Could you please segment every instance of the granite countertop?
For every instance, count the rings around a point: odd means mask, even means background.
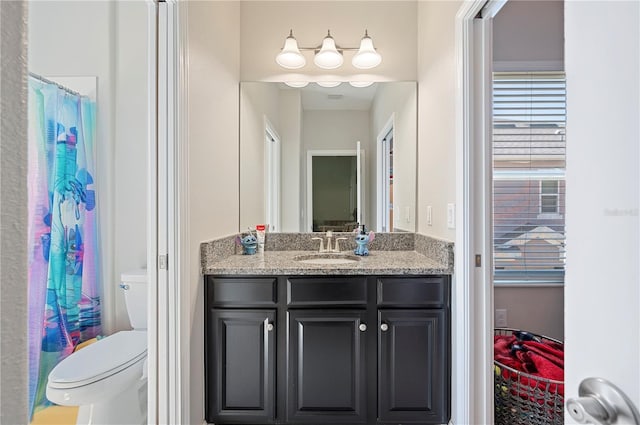
[[[407,275],[442,274],[452,274],[451,266],[444,264],[415,251],[394,250],[396,251],[370,251],[369,256],[362,256],[360,261],[347,264],[334,264],[328,265],[308,264],[293,260],[296,256],[315,253],[311,251],[265,251],[264,254],[248,255],[234,254],[208,263],[203,270],[204,274],[227,275],[396,275],[403,274]],[[346,251],[342,254],[350,254],[353,252]]]

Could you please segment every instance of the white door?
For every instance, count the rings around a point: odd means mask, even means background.
[[[640,3],[636,1],[606,2],[581,2],[566,1],[565,6],[565,64],[567,80],[567,137],[574,142],[567,144],[567,269],[565,283],[565,384],[567,398],[576,397],[579,383],[586,377],[601,377],[609,380],[625,392],[636,405],[640,407],[640,298],[639,199],[640,127],[637,120],[640,115]],[[567,424],[576,422],[567,418]],[[627,420],[618,423],[631,423]]]
[[[586,377],[601,377],[616,385],[636,407],[640,404],[640,228],[639,212],[640,186],[640,127],[637,120],[640,115],[640,3],[636,1],[606,2],[565,1],[565,67],[567,78],[567,137],[574,142],[567,147],[567,253],[567,271],[565,281],[565,400],[577,398],[579,385]],[[468,368],[477,379],[475,384],[465,379],[467,375],[454,372],[458,388],[470,387],[469,393],[459,390],[454,393],[453,423],[487,423],[492,409],[492,375],[483,358],[486,348],[465,331],[469,329],[484,333],[488,339],[492,332],[492,304],[482,289],[469,292],[461,291],[459,304],[476,306],[471,322],[461,322],[456,341],[469,360],[455,363],[458,369]],[[473,50],[485,55],[491,50],[481,48],[485,32],[469,32],[474,15],[470,5],[461,7],[459,20],[462,60],[474,71],[469,75],[486,74],[483,60],[473,63]],[[483,288],[482,278],[471,273],[472,252],[459,236],[456,246],[461,287]],[[465,219],[467,237],[481,231],[483,209],[468,202],[468,213],[474,220]],[[462,66],[459,71],[463,81],[462,105],[473,105],[472,79]],[[465,135],[461,140],[464,154],[480,160],[484,155],[468,144],[470,138]],[[459,191],[462,200],[472,184],[466,169],[460,168],[465,189]],[[634,420],[626,417],[615,423],[632,424]],[[578,423],[566,411],[566,423]],[[478,119],[461,123],[482,122]]]

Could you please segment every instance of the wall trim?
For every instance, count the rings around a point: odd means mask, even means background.
[[[181,284],[190,280],[189,268],[190,260],[189,239],[188,142],[187,109],[188,105],[187,2],[172,0],[158,3],[158,31],[157,68],[150,71],[157,74],[157,148],[155,162],[151,165],[155,172],[150,179],[156,181],[149,198],[155,201],[156,210],[150,213],[155,225],[150,233],[154,243],[149,250],[149,263],[150,275],[156,274],[156,285],[151,285],[152,302],[157,311],[152,320],[156,327],[150,326],[149,355],[156,363],[156,368],[150,371],[150,382],[155,381],[153,386],[149,384],[149,423],[170,424],[190,423],[189,412],[190,401],[189,384],[190,358],[189,354],[190,330],[190,285]],[[167,255],[167,265],[160,269],[159,256]]]
[[[158,118],[156,110],[158,104],[157,93],[158,29],[158,11],[157,4],[153,1],[147,1],[148,15],[147,53],[148,79],[148,93],[147,110],[148,114],[147,129],[148,138],[147,145],[148,154],[147,197],[147,256],[148,302],[147,357],[148,379],[147,385],[148,389],[147,411],[148,423],[157,423],[158,405],[158,340],[157,333],[158,325],[157,314],[158,284],[157,267],[158,245],[157,223],[158,199],[157,193],[158,187],[157,181],[158,177]]]
[[[452,424],[487,423],[491,422],[487,416],[486,396],[485,392],[488,366],[484,361],[484,350],[483,345],[488,337],[488,327],[484,320],[485,311],[477,311],[476,299],[480,296],[484,299],[489,291],[489,285],[477,279],[474,261],[478,239],[476,233],[476,206],[474,196],[475,159],[473,149],[477,120],[474,94],[477,89],[474,84],[475,59],[474,54],[477,48],[474,21],[479,15],[486,4],[487,0],[474,0],[463,3],[455,17],[456,93],[456,203],[456,226],[454,278],[452,338],[453,346]],[[479,397],[482,401],[476,402]]]
[[[497,72],[553,72],[564,71],[564,65],[563,61],[493,61],[493,70]]]
[[[189,99],[188,72],[189,61],[188,50],[189,41],[188,34],[188,2],[182,1],[177,1],[175,6],[177,15],[176,42],[177,55],[175,96],[176,108],[176,138],[175,142],[176,164],[175,184],[177,189],[175,199],[176,214],[174,223],[176,231],[175,262],[175,273],[173,282],[173,288],[176,294],[178,332],[174,354],[176,367],[175,374],[175,382],[177,387],[174,392],[172,423],[181,424],[190,423],[190,339],[191,335],[190,326],[190,285],[185,285],[181,283],[190,281],[191,250],[190,245],[190,224],[189,157],[188,112]]]

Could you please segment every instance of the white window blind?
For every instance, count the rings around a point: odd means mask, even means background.
[[[565,255],[565,157],[566,87],[564,73],[493,73],[493,184],[494,282],[499,283],[562,283],[564,279]]]

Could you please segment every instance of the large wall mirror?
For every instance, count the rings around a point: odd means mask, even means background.
[[[310,83],[302,88],[292,88],[283,83],[267,82],[241,82],[240,91],[240,232],[258,224],[269,224],[270,231],[281,232],[342,231],[352,230],[359,223],[379,232],[415,232],[416,190],[417,90],[415,82],[379,82],[366,87],[353,87],[348,82],[329,88]]]

